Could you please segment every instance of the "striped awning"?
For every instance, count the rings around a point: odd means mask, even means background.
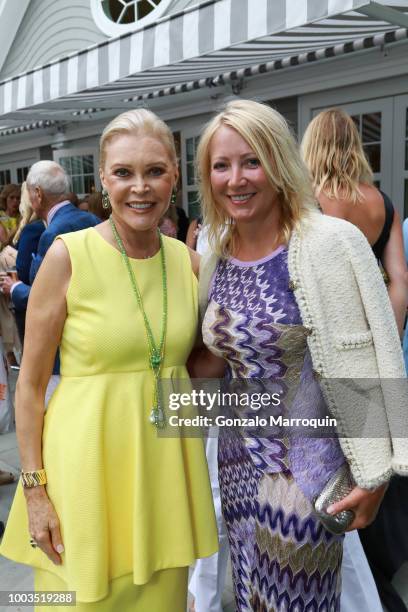
[[[380,5],[366,0],[207,0],[179,13],[170,15],[146,27],[91,47],[14,77],[0,83],[0,118],[17,120],[29,110],[55,117],[64,109],[80,110],[92,106],[111,108],[117,102],[144,98],[161,88],[170,87],[196,79],[210,79],[227,72],[317,49],[390,30],[396,30],[398,26],[384,19],[374,17],[371,8]],[[394,13],[398,10],[407,20],[408,7],[400,0],[395,0]]]

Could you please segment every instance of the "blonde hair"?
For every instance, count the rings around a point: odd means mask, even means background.
[[[322,112],[311,121],[306,130],[303,138],[301,148],[304,160],[309,169],[317,198],[321,192],[332,199],[347,199],[355,203],[363,198],[359,187],[360,183],[373,185],[373,174],[364,152],[359,133],[353,119],[343,110],[333,108]]]
[[[277,111],[266,105],[254,101],[238,100],[227,104],[224,110],[209,122],[202,133],[197,152],[198,170],[204,223],[208,225],[209,239],[214,250],[220,256],[229,256],[233,250],[234,234],[234,222],[228,218],[224,209],[217,204],[213,195],[210,178],[211,168],[210,150],[212,137],[220,127],[225,126],[232,128],[247,142],[259,160],[271,185],[278,191],[281,208],[281,236],[287,243],[293,230],[303,216],[317,207],[313,194],[307,170],[301,159],[296,142],[285,120]]]
[[[175,147],[173,135],[170,129],[162,120],[149,110],[145,109],[134,109],[123,113],[114,118],[104,129],[100,139],[100,169],[104,167],[106,159],[106,148],[110,141],[116,136],[122,134],[141,134],[151,136],[160,140],[166,149],[172,162],[177,167],[177,155]]]
[[[24,182],[21,187],[21,197],[20,201],[19,210],[21,215],[21,219],[19,225],[15,234],[12,241],[13,245],[17,244],[23,229],[26,225],[37,218],[36,213],[33,211],[27,187],[26,182]]]

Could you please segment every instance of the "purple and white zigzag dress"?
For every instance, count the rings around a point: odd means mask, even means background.
[[[221,429],[219,443],[219,475],[223,512],[228,531],[237,611],[288,612],[336,612],[340,610],[342,538],[329,533],[314,514],[311,502],[331,476],[345,460],[337,439],[259,437]],[[283,391],[283,401],[288,400],[289,389],[297,388],[296,396],[291,401],[292,416],[308,414],[322,407],[324,401],[313,375],[312,364],[307,345],[307,330],[302,324],[300,313],[289,284],[286,247],[280,247],[267,257],[254,262],[243,262],[233,259],[220,261],[213,277],[208,308],[203,322],[203,338],[210,350],[228,361],[229,377],[266,379],[278,384]]]

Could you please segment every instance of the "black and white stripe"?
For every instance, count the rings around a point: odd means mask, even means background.
[[[142,100],[209,85],[216,85],[236,74],[252,75],[273,65],[275,69],[303,59],[305,53],[312,59],[321,56],[324,50],[355,44],[356,39],[367,39],[396,30],[397,26],[354,12],[369,5],[369,0],[207,0],[184,11],[165,17],[139,30],[88,48],[0,83],[0,116],[6,116],[16,111],[34,107],[45,112],[66,102],[66,107],[73,109],[89,106],[108,106],[111,101]]]

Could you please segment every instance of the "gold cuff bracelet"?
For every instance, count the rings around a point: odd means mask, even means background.
[[[45,469],[30,471],[25,472],[21,472],[21,478],[22,484],[24,488],[32,488],[37,486],[46,485],[47,481]]]

